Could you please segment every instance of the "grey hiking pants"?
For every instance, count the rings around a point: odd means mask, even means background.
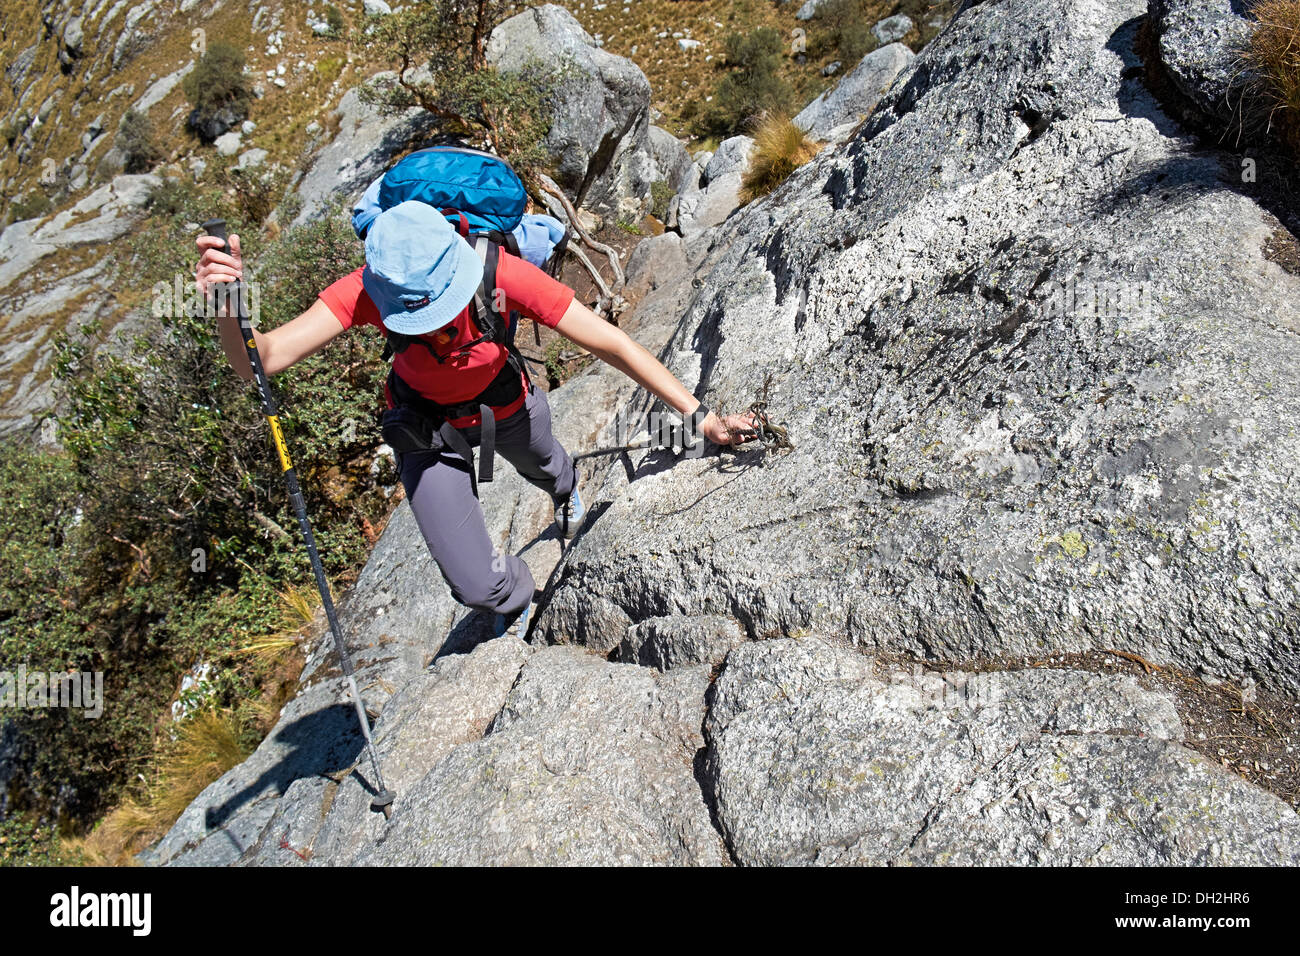
[[[490,539],[479,500],[473,494],[468,465],[450,449],[402,453],[399,457],[399,473],[418,526],[433,557],[457,601],[472,608],[505,614],[524,609],[532,598],[536,584],[523,558],[499,551]],[[531,388],[522,409],[496,424],[495,448],[527,481],[555,497],[566,497],[573,488],[576,475],[574,462],[551,432],[551,414],[544,391]],[[461,430],[471,446],[478,447],[480,430],[477,426]],[[492,484],[480,485],[480,494],[491,494]]]

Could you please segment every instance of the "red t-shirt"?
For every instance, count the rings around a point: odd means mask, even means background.
[[[451,324],[430,336],[439,356],[450,356],[441,363],[422,346],[414,343],[392,359],[397,374],[424,397],[441,404],[456,404],[470,400],[483,391],[501,371],[509,354],[504,345],[492,342],[479,343],[459,355],[450,355],[459,347],[479,336],[466,306]],[[574,298],[575,292],[530,263],[501,249],[498,260],[497,285],[505,297],[506,307],[554,329]],[[355,325],[369,325],[385,330],[376,307],[363,287],[361,268],[328,286],[319,296],[346,330]],[[508,406],[493,407],[494,416],[499,420],[509,417],[525,403],[523,394]],[[450,421],[457,428],[479,425],[481,416],[474,415]]]

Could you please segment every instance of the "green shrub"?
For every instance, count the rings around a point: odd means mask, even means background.
[[[128,108],[121,121],[115,145],[124,153],[124,171],[131,174],[148,172],[163,158],[162,151],[156,142],[153,126],[147,115]]]
[[[225,112],[229,117],[240,118],[246,117],[252,98],[251,88],[244,72],[244,55],[239,48],[227,42],[218,40],[211,43],[194,68],[182,81],[182,88],[194,108],[187,122],[190,127],[204,135],[203,130]]]
[[[346,29],[346,23],[340,10],[335,5],[326,5],[324,9],[325,15],[325,21],[329,28],[329,32],[328,36],[335,38],[340,37]]]
[[[288,171],[282,167],[268,165],[241,167],[231,158],[220,157],[213,160],[208,166],[208,175],[211,182],[233,196],[239,217],[246,223],[259,224],[265,221],[284,196],[290,177]]]
[[[324,57],[318,60],[315,65],[315,71],[320,78],[326,82],[332,82],[338,78],[346,64],[346,59],[343,55],[333,57]]]
[[[501,0],[442,0],[432,12],[429,4],[413,4],[374,23],[369,39],[371,50],[388,60],[396,75],[360,87],[361,100],[388,115],[395,115],[417,106],[436,116],[445,132],[485,139],[494,151],[509,161],[530,188],[548,161],[541,143],[549,130],[548,107],[551,98],[570,73],[567,65],[543,69],[540,63],[528,65],[520,72],[500,73],[486,62],[485,42],[493,26],[503,18],[509,6]],[[419,66],[428,67],[428,79],[415,79],[411,73]]]
[[[869,17],[863,0],[826,0],[818,7],[816,18],[818,52],[823,56],[832,54],[843,62],[846,70],[850,69],[878,44],[870,29],[872,21]]]
[[[739,132],[755,122],[765,112],[787,113],[793,109],[794,91],[781,74],[785,45],[781,34],[771,27],[761,27],[747,34],[730,33],[725,41],[725,61],[729,72],[718,84],[710,110],[704,114],[701,124],[703,131],[721,134]]]
[[[21,198],[11,202],[9,209],[10,221],[17,221],[40,218],[48,214],[53,208],[52,201],[44,192],[34,189]]]
[[[10,788],[11,807],[84,825],[111,806],[156,747],[155,730],[181,674],[199,658],[213,665],[209,703],[218,708],[242,707],[266,678],[269,663],[239,649],[286,626],[285,588],[313,586],[297,527],[253,392],[231,370],[217,340],[214,318],[137,314],[136,333],[103,349],[94,323],[55,342],[60,454],[41,454],[0,443],[0,494],[13,509],[0,545],[0,670],[25,661],[33,667],[104,672],[106,709],[99,721],[65,710],[15,712],[17,783]],[[367,554],[366,522],[379,522],[389,503],[369,471],[379,440],[375,419],[383,372],[379,343],[360,329],[276,377],[286,434],[300,472],[323,559],[331,576],[354,573]],[[267,329],[306,310],[324,284],[360,265],[360,249],[345,221],[326,219],[268,242],[245,230],[249,278],[259,281],[262,326]],[[183,212],[168,214],[155,206],[153,217],[128,247],[118,266],[135,286],[170,285],[174,274],[192,275],[194,250]],[[176,187],[176,206],[222,211],[212,192]],[[231,214],[232,232],[248,225]]]

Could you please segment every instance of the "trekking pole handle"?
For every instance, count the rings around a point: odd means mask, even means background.
[[[238,278],[223,285],[227,287],[223,293],[237,320],[241,337],[245,345],[247,357],[262,399],[262,412],[270,421],[282,463],[288,469],[288,457],[281,439],[278,434],[279,425],[275,418],[278,414],[278,408],[256,346],[256,342],[248,311],[245,305],[243,284]],[[205,222],[202,227],[207,235],[222,239],[222,252],[230,254],[226,220],[215,218]],[[215,293],[209,289],[209,297],[215,297]]]
[[[202,227],[207,235],[219,238],[226,244],[223,249],[224,253],[229,251],[226,223],[224,219],[218,218],[214,218],[203,223]]]

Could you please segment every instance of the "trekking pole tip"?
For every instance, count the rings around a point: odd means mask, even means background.
[[[371,805],[372,810],[378,810],[384,813],[386,819],[391,817],[392,809],[392,805],[395,799],[395,793],[391,790],[385,789],[376,794]]]

